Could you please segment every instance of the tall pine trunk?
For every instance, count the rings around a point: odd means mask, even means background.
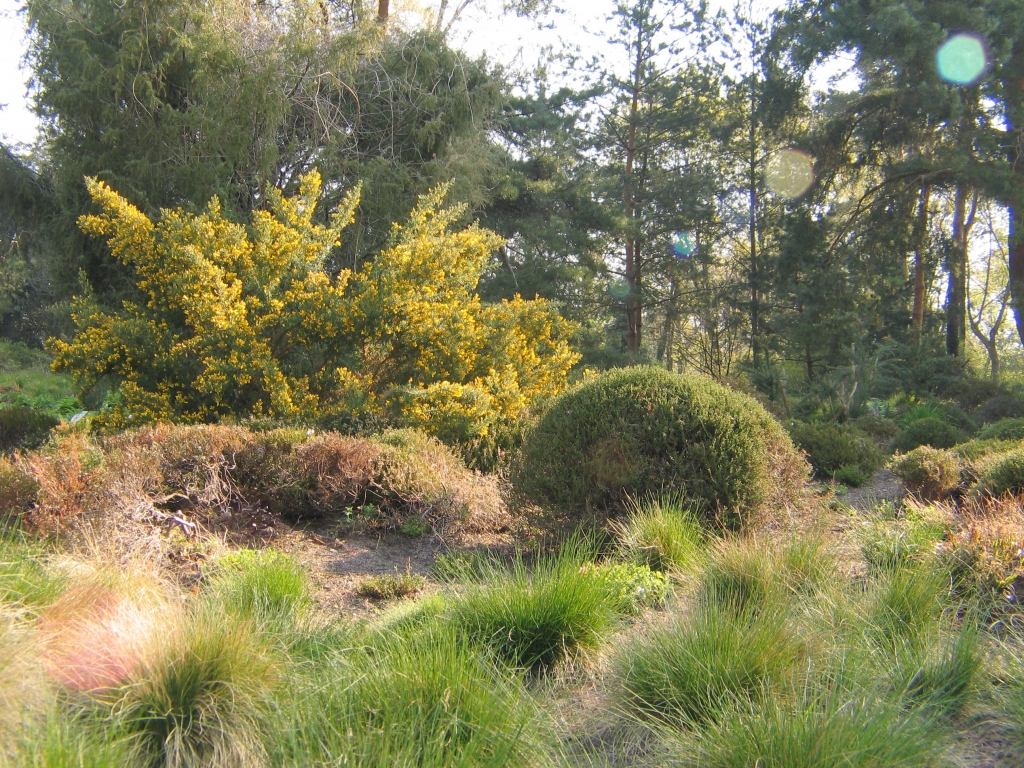
[[[638,31],[636,57],[632,88],[627,142],[624,187],[624,202],[626,218],[630,230],[627,234],[625,246],[625,278],[629,288],[629,293],[626,303],[626,316],[627,324],[626,347],[629,352],[637,352],[641,349],[642,335],[642,305],[640,298],[642,276],[641,271],[640,246],[633,234],[633,220],[635,211],[634,190],[634,170],[636,158],[636,139],[643,58],[643,44],[642,33]]]
[[[912,323],[916,339],[920,342],[923,331],[923,319],[925,299],[925,252],[927,243],[929,206],[931,190],[930,185],[924,185],[922,189],[917,219],[915,223],[914,236],[915,247],[914,262],[914,289],[912,313]]]
[[[751,81],[749,142],[749,258],[750,305],[749,310],[752,361],[755,367],[760,363],[760,294],[757,240],[757,209],[758,205],[757,188],[757,137],[755,117],[756,107],[754,85]]]
[[[946,350],[949,355],[963,357],[965,349],[966,323],[966,270],[967,248],[967,190],[962,183],[956,186],[954,197],[953,241],[947,254],[947,265],[948,280],[946,298]]]
[[[1019,338],[1024,344],[1024,167],[1021,162],[1020,143],[1024,138],[1024,40],[1019,40],[1015,43],[1011,59],[1004,68],[1004,85],[1005,111],[1007,123],[1007,143],[1005,149],[1014,173],[1014,184],[1008,200],[1009,235],[1008,262],[1008,274],[1011,303]]]

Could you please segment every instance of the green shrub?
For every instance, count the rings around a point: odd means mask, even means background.
[[[1004,418],[985,426],[976,433],[975,438],[979,440],[991,439],[1019,441],[1024,439],[1024,418]]]
[[[944,745],[944,738],[931,719],[906,714],[896,702],[888,701],[868,691],[850,693],[834,686],[813,684],[802,687],[795,685],[783,695],[769,698],[753,707],[742,701],[728,708],[723,717],[698,731],[681,731],[668,735],[663,764],[700,768],[867,768],[898,765],[902,768],[929,768],[936,765]]]
[[[993,463],[987,469],[980,478],[974,489],[976,493],[997,497],[1006,494],[1016,495],[1024,491],[1024,447],[1010,452],[1000,457]]]
[[[626,521],[614,521],[612,527],[618,539],[620,549],[624,557],[635,562],[643,563],[658,571],[682,572],[703,562],[706,536],[691,508],[682,497],[664,494],[632,505]]]
[[[588,507],[622,510],[628,497],[639,498],[655,493],[681,491],[707,514],[717,514],[726,525],[737,525],[745,512],[759,510],[774,497],[794,492],[794,486],[802,480],[799,461],[784,430],[756,401],[702,377],[677,375],[659,368],[637,367],[610,371],[595,377],[556,398],[524,442],[522,462],[514,476],[516,487],[538,503],[575,511]]]
[[[911,422],[902,430],[896,439],[895,446],[900,452],[908,452],[922,445],[926,445],[936,448],[950,448],[967,440],[967,435],[961,430],[935,417],[925,417]]]
[[[184,768],[197,765],[251,763],[258,754],[262,711],[273,680],[274,666],[246,621],[225,619],[209,610],[198,613],[185,627],[167,629],[170,636],[153,656],[144,662],[135,679],[123,689],[116,709],[123,728],[131,735],[139,758],[132,764]]]
[[[852,420],[853,425],[873,438],[876,442],[883,443],[895,437],[899,430],[898,425],[890,419],[880,415],[869,413]]]
[[[36,480],[14,465],[6,457],[0,457],[0,518],[10,515],[20,515],[27,511],[33,502],[37,499],[40,486]]]
[[[977,420],[981,423],[986,424],[1009,418],[1024,418],[1024,399],[1011,395],[997,395],[984,402],[977,410],[975,414]]]
[[[654,571],[646,564],[622,563],[595,566],[606,583],[610,600],[618,613],[629,615],[639,614],[645,607],[655,606],[663,602],[667,595],[669,586],[667,576],[662,572]]]
[[[842,466],[833,474],[833,478],[837,483],[841,483],[853,487],[859,487],[863,485],[871,479],[871,475],[865,474],[858,466]]]
[[[46,440],[51,430],[61,422],[58,417],[26,406],[17,406],[13,407],[0,408],[0,451],[7,452],[20,449],[29,449],[38,447]]]
[[[426,581],[424,577],[418,574],[413,574],[408,570],[403,573],[399,573],[396,567],[396,572],[392,574],[382,574],[364,579],[357,585],[356,592],[361,596],[375,600],[388,600],[406,597],[416,594],[425,586]]]
[[[613,627],[615,606],[610,585],[600,570],[589,565],[579,546],[569,543],[554,555],[543,555],[529,568],[520,553],[509,567],[489,565],[481,583],[471,585],[452,603],[451,616],[452,623],[474,641],[488,647],[496,656],[514,667],[538,671],[551,667],[565,657],[597,647]]]
[[[774,688],[799,667],[804,657],[805,648],[790,632],[785,617],[777,611],[763,611],[754,618],[706,606],[688,615],[681,614],[650,628],[641,636],[622,644],[612,661],[619,705],[628,715],[670,723],[704,724],[713,719],[731,702],[738,698],[771,699]]]
[[[957,489],[960,479],[961,463],[956,453],[927,446],[921,446],[904,455],[897,454],[890,462],[889,467],[903,482],[908,490],[927,500],[935,500],[945,497]]]
[[[211,586],[216,599],[233,616],[257,621],[261,625],[293,620],[310,604],[305,574],[301,566],[289,556],[272,550],[240,550],[222,557],[218,562],[218,571],[213,578]]]
[[[928,418],[934,418],[969,433],[974,431],[975,425],[968,415],[956,404],[949,402],[920,402],[911,406],[898,416],[897,420],[900,426],[905,428],[914,422]]]
[[[824,423],[815,423],[807,424],[796,422],[789,428],[795,444],[807,453],[811,464],[819,475],[831,477],[846,467],[852,467],[859,471],[859,477],[872,477],[881,464],[882,458],[881,453],[871,438],[858,428],[846,424]]]

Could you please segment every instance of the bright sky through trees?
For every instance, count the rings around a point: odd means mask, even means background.
[[[515,69],[533,69],[548,48],[556,51],[577,48],[584,59],[601,54],[603,30],[615,4],[612,0],[559,0],[560,11],[538,22],[509,15],[496,19],[491,3],[477,0],[477,4],[470,5],[457,26],[452,29],[452,42],[474,55],[485,55],[490,59]],[[35,138],[37,124],[26,97],[27,72],[20,67],[25,51],[25,37],[22,17],[18,14],[19,0],[0,0],[0,106],[0,138],[8,142],[30,144]],[[822,70],[815,79],[817,88],[824,89],[828,77],[846,71],[850,62],[838,62]],[[407,24],[415,25],[420,15],[411,2],[395,14]],[[754,3],[754,15],[767,17],[770,9],[779,4],[774,0],[764,0]],[[856,88],[857,77],[849,74],[838,86],[845,90]],[[726,7],[731,4],[726,0],[716,0],[711,7]]]

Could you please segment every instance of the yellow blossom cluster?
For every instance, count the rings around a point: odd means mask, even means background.
[[[88,291],[74,301],[75,336],[70,342],[51,339],[55,370],[71,372],[83,391],[114,381],[122,397],[108,418],[114,427],[150,421],[208,422],[231,416],[317,419],[359,411],[359,415],[392,409],[404,420],[447,438],[460,441],[486,435],[496,422],[519,419],[542,399],[563,390],[569,369],[578,359],[567,341],[573,328],[542,300],[483,304],[475,290],[490,255],[502,242],[496,234],[475,225],[457,229],[460,207],[443,208],[444,186],[422,197],[406,224],[394,226],[389,246],[357,274],[345,269],[332,275],[324,269],[358,203],[358,189],[350,193],[326,225],[313,223],[322,181],[315,171],[302,177],[298,194],[288,199],[275,189],[268,197],[268,209],[255,212],[248,227],[226,219],[215,197],[200,215],[164,210],[155,222],[103,183],[87,178],[88,188],[101,213],[79,219],[84,233],[107,239],[113,256],[134,268],[143,302],[125,302],[119,310],[100,307]]]

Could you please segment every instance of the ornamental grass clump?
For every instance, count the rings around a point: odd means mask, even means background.
[[[682,573],[699,566],[705,556],[707,534],[700,525],[699,518],[680,494],[662,494],[639,502],[630,500],[628,516],[624,521],[616,520],[611,523],[622,555],[626,560],[645,564],[654,570],[672,573]]]
[[[945,744],[945,736],[930,718],[905,713],[898,702],[884,697],[869,689],[852,692],[829,683],[829,676],[823,676],[822,682],[802,683],[794,680],[777,695],[758,700],[755,706],[747,699],[741,699],[725,708],[723,716],[698,730],[664,732],[663,764],[709,768],[810,768],[929,768],[936,765]]]
[[[871,594],[868,620],[871,635],[881,649],[896,652],[905,647],[920,647],[927,639],[929,630],[943,612],[950,587],[947,573],[933,562],[925,562],[916,564],[907,564],[878,577]]]
[[[52,603],[67,585],[67,579],[55,572],[48,566],[46,553],[38,541],[18,531],[0,531],[0,609],[17,607],[36,610]]]
[[[784,607],[757,612],[744,611],[738,614],[728,608],[704,604],[687,614],[677,614],[668,621],[649,627],[638,637],[631,637],[619,647],[613,659],[614,683],[619,708],[625,715],[651,721],[703,727],[737,699],[770,697],[777,686],[799,667],[806,655],[805,644],[791,631]]]
[[[211,599],[233,619],[253,621],[255,626],[267,628],[293,624],[310,605],[306,575],[302,567],[291,556],[271,550],[257,550],[243,549],[228,554],[218,560],[210,585]]]
[[[639,367],[609,371],[593,378],[556,398],[524,441],[522,461],[515,474],[514,485],[535,502],[576,513],[589,508],[625,512],[630,498],[643,498],[652,494],[681,492],[707,516],[728,527],[737,527],[746,516],[787,504],[799,490],[807,472],[784,429],[754,400],[704,377],[674,374],[659,368]]]
[[[780,578],[776,562],[776,551],[768,544],[753,540],[729,539],[719,543],[713,556],[703,572],[695,593],[695,602],[700,606],[741,616],[754,616],[771,602],[784,596],[784,580]]]
[[[598,648],[615,625],[615,589],[601,569],[592,567],[590,547],[578,542],[568,542],[555,554],[542,554],[529,566],[520,552],[509,566],[489,565],[480,582],[467,587],[452,604],[450,614],[452,624],[475,642],[489,649],[495,656],[513,667],[537,672],[546,670],[563,660]]]
[[[201,609],[168,629],[162,641],[152,649],[132,680],[119,691],[114,710],[119,724],[130,736],[136,765],[188,768],[198,765],[220,766],[252,764],[262,753],[261,737],[267,703],[279,669],[250,623],[241,619],[227,620],[221,613]]]
[[[977,689],[977,679],[983,663],[984,655],[977,613],[967,610],[958,622],[952,620],[949,627],[933,626],[933,635],[920,651],[908,647],[909,652],[898,654],[894,666],[886,673],[893,679],[895,692],[901,695],[908,706],[927,709],[936,714],[955,716],[964,710]]]

